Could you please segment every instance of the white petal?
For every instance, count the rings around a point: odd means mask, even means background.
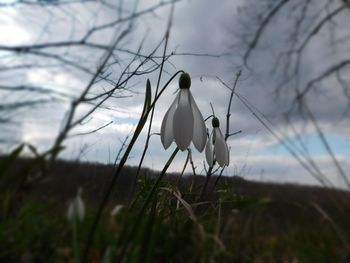
[[[74,208],[74,204],[75,203],[71,202],[68,208],[67,214],[67,218],[70,222],[73,218]]]
[[[216,128],[213,129],[212,143],[215,144],[216,132]]]
[[[205,144],[207,139],[206,128],[205,123],[203,117],[194,100],[193,96],[192,96],[190,91],[189,90],[190,101],[192,109],[194,120],[193,138],[192,139],[194,145],[200,153],[201,152],[202,152],[205,146]]]
[[[222,168],[225,165],[229,166],[229,155],[228,148],[220,129],[218,128],[214,128],[215,130],[216,135],[214,147],[214,151],[216,159],[216,160]]]
[[[212,141],[213,133],[212,133],[208,140],[206,144],[205,155],[206,153],[206,160],[210,168],[211,167],[213,166],[214,158],[213,146]]]
[[[161,129],[161,141],[163,145],[163,146],[166,150],[171,144],[174,139],[173,132],[173,123],[174,113],[177,107],[177,105],[179,94],[178,94],[168,110],[165,115],[162,122]]]
[[[117,205],[112,209],[111,214],[112,217],[116,216],[124,207],[124,205],[119,204]]]
[[[67,217],[70,221],[76,218],[82,221],[84,219],[85,215],[85,209],[84,204],[80,196],[77,196],[77,197],[73,199],[69,206],[67,213]]]
[[[194,118],[193,117],[192,108],[190,104],[189,89],[180,89],[179,96],[178,106],[175,111],[174,115],[173,128],[173,132],[175,141],[180,150],[182,151],[186,150],[190,143],[192,139],[193,135]]]
[[[82,221],[84,219],[85,215],[85,209],[84,204],[81,198],[80,197],[79,195],[76,199],[76,214],[78,218]]]

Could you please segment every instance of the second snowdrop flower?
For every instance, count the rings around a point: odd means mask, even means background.
[[[179,85],[180,89],[174,101],[166,113],[162,122],[161,129],[161,140],[164,147],[166,149],[170,146],[173,139],[181,151],[186,150],[192,141],[198,151],[202,152],[205,146],[206,140],[206,129],[202,115],[198,108],[190,91],[191,79],[188,73],[182,73],[179,80]]]
[[[82,188],[79,187],[76,197],[72,200],[68,208],[67,215],[67,217],[69,221],[75,220],[76,218],[80,220],[81,221],[84,219],[85,215],[85,207],[83,201],[81,197],[82,193]]]
[[[206,159],[209,166],[212,167],[214,164],[215,159],[222,168],[224,165],[228,166],[229,164],[229,154],[228,147],[225,140],[223,135],[219,127],[220,123],[218,119],[215,116],[212,121],[213,131],[211,134],[209,139],[206,145]]]

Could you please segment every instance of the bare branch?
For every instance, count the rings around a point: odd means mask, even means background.
[[[283,6],[289,2],[289,0],[282,0],[273,8],[271,10],[266,16],[260,24],[260,25],[254,36],[253,40],[250,42],[248,48],[243,56],[244,65],[245,64],[247,64],[247,61],[250,55],[250,54],[257,45],[259,41],[261,36],[273,18]]]
[[[327,78],[341,69],[349,65],[350,64],[350,60],[348,59],[345,60],[331,67],[322,73],[317,77],[309,81],[303,90],[297,95],[296,100],[299,101],[313,88],[315,84]]]
[[[107,127],[114,122],[112,121],[111,121],[106,124],[102,125],[102,126],[91,131],[84,132],[73,134],[67,137],[73,137],[78,136],[89,135],[97,132],[98,131],[99,131]]]

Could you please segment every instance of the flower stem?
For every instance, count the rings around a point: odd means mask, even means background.
[[[77,216],[74,212],[72,220],[72,245],[74,260],[74,262],[79,263],[80,261],[79,256],[78,243],[78,239],[77,222]]]
[[[139,121],[133,136],[128,146],[121,159],[109,185],[101,202],[89,233],[87,242],[84,250],[82,262],[87,262],[88,255],[97,227],[102,215],[103,211],[105,207],[118,178],[126,162],[131,151],[143,128],[148,118],[149,114],[157,101],[173,79],[180,73],[184,73],[181,69],[173,75],[164,86],[157,96],[154,99],[150,106],[146,109],[146,102],[144,106],[144,111]]]
[[[155,98],[150,107],[150,109],[152,109],[159,98],[171,82],[177,75],[184,72],[183,70],[179,70],[171,77],[163,87],[159,93]],[[140,162],[137,170],[132,188],[132,192],[133,192],[136,186],[137,180],[140,170],[144,157],[146,153],[146,150],[144,150],[142,154]],[[130,208],[132,208],[138,199],[139,196],[137,196],[130,205]]]
[[[167,170],[174,159],[180,148],[176,147],[172,154],[163,168],[161,172],[153,186],[139,212],[136,219],[133,224],[129,233],[126,238],[125,242],[121,249],[117,262],[122,262],[122,260],[127,250],[130,243],[130,242],[134,236],[144,214],[154,195],[159,186],[160,183],[166,173]],[[124,240],[124,237],[120,237],[123,238]]]

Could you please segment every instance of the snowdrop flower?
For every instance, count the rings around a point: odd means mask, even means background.
[[[161,142],[166,150],[174,140],[180,150],[182,151],[186,150],[192,141],[197,150],[201,152],[203,151],[207,139],[206,132],[206,127],[204,123],[203,117],[196,104],[190,91],[191,79],[188,73],[182,73],[179,80],[179,91],[174,101],[164,116],[161,127]]]
[[[72,200],[68,208],[67,215],[68,220],[71,221],[75,219],[73,218],[77,218],[81,221],[84,219],[85,215],[85,209],[84,204],[81,197],[82,193],[82,189],[83,188],[79,187],[76,197]]]
[[[213,130],[206,145],[206,159],[209,166],[212,167],[215,159],[219,164],[222,168],[224,165],[228,166],[229,164],[229,154],[228,147],[225,140],[223,135],[219,127],[220,125],[219,121],[215,116],[212,121]]]
[[[121,205],[119,204],[115,206],[112,210],[110,215],[112,216],[110,217],[113,217],[117,215],[124,207],[124,205]]]

